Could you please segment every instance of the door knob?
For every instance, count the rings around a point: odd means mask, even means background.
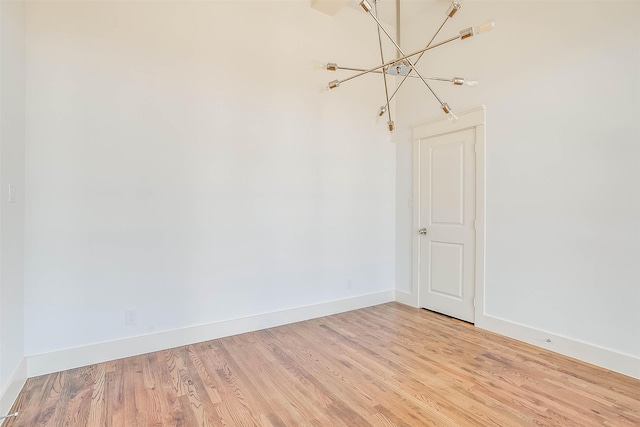
[[[427,233],[427,228],[422,228],[418,230],[419,234],[424,235],[428,234]]]

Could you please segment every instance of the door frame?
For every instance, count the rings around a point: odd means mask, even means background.
[[[438,136],[469,129],[475,129],[476,173],[476,224],[475,247],[475,299],[474,322],[477,326],[484,314],[485,244],[485,129],[486,117],[484,105],[458,113],[458,122],[452,123],[445,117],[441,117],[424,121],[412,126],[412,155],[413,167],[412,178],[413,190],[412,194],[413,202],[412,233],[412,296],[416,307],[420,307],[420,236],[418,232],[420,224],[420,139]]]

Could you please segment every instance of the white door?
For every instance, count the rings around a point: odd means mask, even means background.
[[[419,292],[420,306],[469,322],[474,322],[475,258],[475,205],[475,129],[467,129],[444,135],[421,139],[419,143],[420,167],[420,212],[419,216],[420,250],[420,269]]]

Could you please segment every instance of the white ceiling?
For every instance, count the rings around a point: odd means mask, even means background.
[[[404,23],[413,16],[421,12],[430,4],[439,3],[446,5],[450,4],[452,0],[400,0],[400,15]],[[346,5],[347,6],[361,11],[360,0],[311,0],[313,7],[319,10],[325,10],[325,13],[332,14]],[[377,6],[378,10],[378,15],[381,21],[388,25],[396,26],[396,0],[378,0]],[[375,0],[369,0],[372,5]]]
[[[447,5],[451,3],[451,0],[400,0],[401,19],[404,21],[417,14],[427,7],[428,4],[438,3],[442,3]],[[384,23],[395,26],[396,22],[396,0],[378,0],[377,6],[379,17]],[[359,0],[349,0],[347,4],[350,7],[360,10]],[[373,0],[368,0],[373,4]]]

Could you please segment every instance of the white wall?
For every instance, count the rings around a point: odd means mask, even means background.
[[[485,315],[636,358],[640,357],[640,110],[640,3],[636,2],[468,2],[443,32],[443,38],[456,34],[458,30],[493,17],[498,22],[495,31],[442,48],[423,59],[423,66],[435,75],[478,78],[482,83],[475,90],[438,85],[442,98],[458,111],[484,103],[487,109],[486,162],[486,272]],[[411,292],[411,154],[409,124],[440,114],[437,105],[416,82],[402,92],[398,102],[403,132],[397,147],[397,289]],[[416,49],[427,42],[447,7],[438,3],[403,26],[403,41],[408,49]]]
[[[381,103],[382,92],[372,93],[367,78],[323,95],[317,89],[335,76],[309,69],[311,59],[364,63],[377,61],[374,27],[364,13],[347,7],[332,18],[311,9],[307,2],[43,2],[27,4],[27,77],[26,354],[31,355],[352,297],[394,289],[394,229],[395,147],[388,143],[383,124],[373,125],[373,113]],[[124,326],[124,309],[138,309],[138,326]]]
[[[24,258],[24,111],[24,3],[20,1],[1,1],[0,6],[0,415],[4,415],[21,386],[26,376],[26,370],[21,368],[24,356],[23,290],[24,286],[23,264]],[[15,203],[9,203],[9,185],[15,186],[16,194]]]

